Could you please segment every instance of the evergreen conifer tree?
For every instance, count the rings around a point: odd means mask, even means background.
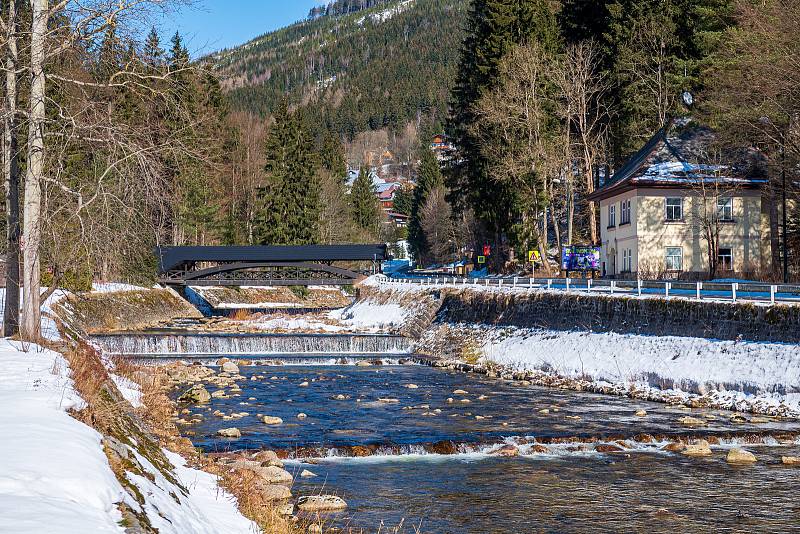
[[[257,240],[263,244],[308,244],[318,242],[319,189],[316,183],[315,159],[310,136],[297,116],[289,113],[285,101],[278,110],[266,144],[266,161],[265,170],[269,183],[259,191],[261,207],[257,223]]]
[[[376,191],[367,167],[362,166],[356,179],[353,184],[350,195],[353,219],[356,225],[361,228],[375,234],[380,220],[379,206],[376,197]]]

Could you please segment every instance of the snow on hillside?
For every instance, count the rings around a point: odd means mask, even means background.
[[[68,415],[68,410],[82,408],[85,404],[74,388],[67,362],[59,353],[33,345],[0,339],[0,431],[4,438],[0,443],[0,503],[1,531],[22,534],[124,533],[117,504],[123,502],[137,511],[142,508],[122,487],[112,471],[102,447],[102,434]],[[188,468],[180,457],[165,451],[187,492],[168,481],[144,459],[138,458],[148,473],[148,477],[129,477],[147,499],[145,509],[149,520],[164,533],[258,533],[257,527],[238,512],[234,498],[220,488],[212,475]]]
[[[576,331],[560,332],[509,327],[493,329],[483,327],[488,334],[483,339],[482,353],[485,361],[492,361],[516,370],[541,371],[569,378],[583,378],[616,385],[669,390],[673,393],[711,394],[717,400],[743,409],[754,404],[778,409],[781,405],[800,414],[800,352],[794,344],[710,340],[699,338],[603,333]]]
[[[360,26],[368,19],[377,24],[382,23],[403,12],[413,4],[415,0],[404,0],[394,7],[387,9],[368,15],[357,20],[356,23]]]

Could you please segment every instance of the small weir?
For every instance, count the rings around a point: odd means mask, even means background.
[[[120,333],[93,335],[90,340],[105,353],[112,355],[143,356],[166,355],[174,356],[181,355],[190,356],[229,355],[243,356],[262,355],[350,355],[409,354],[412,349],[412,340],[399,335],[365,334],[289,334],[261,333],[214,333],[166,331],[154,331],[139,333]]]

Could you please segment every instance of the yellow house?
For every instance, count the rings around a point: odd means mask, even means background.
[[[605,276],[620,277],[699,279],[714,276],[743,276],[768,267],[770,260],[769,235],[769,210],[760,193],[767,180],[752,157],[739,155],[737,164],[724,164],[709,156],[715,135],[709,128],[690,125],[685,121],[672,121],[663,128],[613,176],[607,184],[590,195],[588,199],[598,203],[600,210],[601,268]]]

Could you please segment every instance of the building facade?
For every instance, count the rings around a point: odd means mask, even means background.
[[[762,188],[767,182],[749,164],[709,163],[708,152],[714,134],[708,129],[671,123],[658,133],[611,178],[610,182],[589,197],[598,204],[600,213],[601,269],[607,277],[702,279],[712,275],[712,265],[716,264],[713,277],[747,276],[766,269],[770,263],[769,228],[769,210],[762,197]]]

